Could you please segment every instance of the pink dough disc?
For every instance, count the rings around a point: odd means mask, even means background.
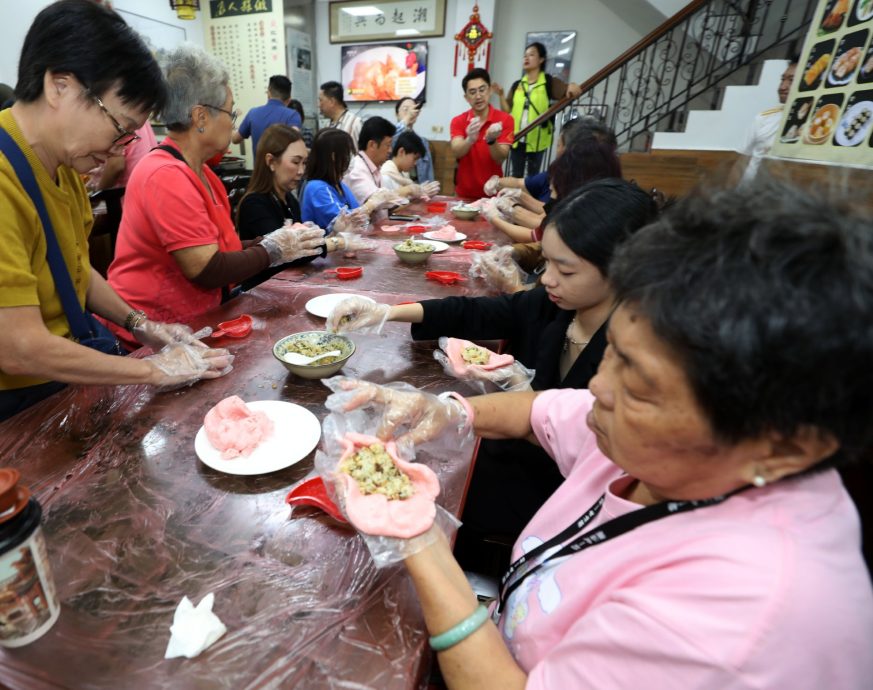
[[[465,361],[462,356],[463,350],[468,347],[480,347],[470,341],[456,338],[447,338],[446,354],[454,369],[459,375],[464,375],[471,371],[481,370],[488,371],[504,367],[513,364],[515,360],[512,355],[504,354],[498,354],[485,348],[489,355],[488,363],[484,364],[470,364]]]
[[[410,538],[423,533],[432,526],[436,513],[435,499],[440,491],[438,478],[430,468],[420,463],[408,463],[398,457],[394,441],[383,442],[376,437],[349,432],[341,441],[344,449],[340,464],[360,447],[381,443],[398,469],[409,477],[414,489],[413,495],[407,499],[391,500],[381,494],[362,494],[355,479],[338,469],[337,474],[345,489],[345,509],[350,521],[362,532],[375,536]]]

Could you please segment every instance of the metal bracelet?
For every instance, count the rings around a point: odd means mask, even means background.
[[[143,321],[148,319],[147,314],[141,310],[133,310],[128,313],[123,326],[126,331],[130,332]]]

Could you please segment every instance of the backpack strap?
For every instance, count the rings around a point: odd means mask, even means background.
[[[73,336],[78,340],[93,336],[91,328],[76,295],[70,275],[61,251],[41,193],[32,169],[21,149],[5,129],[0,128],[0,148],[12,166],[19,180],[35,206],[42,224],[46,243],[46,254],[56,289]]]

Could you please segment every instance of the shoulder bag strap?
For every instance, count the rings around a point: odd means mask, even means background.
[[[21,149],[5,129],[0,128],[0,148],[11,164],[19,180],[35,206],[41,221],[45,235],[47,259],[57,291],[73,336],[79,341],[90,336],[92,332],[75,292],[70,275],[62,254],[40,191],[31,167]]]

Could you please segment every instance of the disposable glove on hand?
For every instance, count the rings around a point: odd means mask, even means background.
[[[485,134],[485,139],[486,143],[491,144],[495,142],[503,131],[503,127],[502,123],[497,122],[488,127]]]
[[[468,420],[465,408],[454,398],[441,398],[435,395],[422,392],[406,385],[403,389],[394,386],[384,386],[339,376],[326,380],[325,384],[335,393],[326,400],[327,409],[344,412],[363,407],[371,407],[380,419],[376,436],[383,440],[396,439],[398,443],[409,442],[416,444],[431,440],[443,434],[464,437],[472,433],[472,420]]]
[[[141,344],[157,351],[167,345],[175,343],[182,343],[202,348],[208,347],[197,338],[211,334],[211,328],[207,334],[204,330],[194,334],[191,328],[183,324],[158,322],[147,319],[143,319],[135,325],[131,332],[135,339]]]
[[[178,343],[166,346],[155,354],[143,359],[153,365],[159,374],[155,383],[159,390],[166,391],[192,384],[201,379],[217,378],[225,375],[231,371],[234,358],[227,350],[197,347],[186,344]]]
[[[325,327],[326,331],[336,333],[354,332],[373,333],[380,333],[389,314],[390,306],[385,304],[375,303],[360,297],[350,297],[337,304],[328,316]]]
[[[316,226],[309,226],[302,224],[296,224],[285,226],[263,237],[260,243],[266,250],[269,256],[271,267],[280,265],[305,257],[319,255],[325,242],[323,231]]]
[[[470,142],[475,142],[478,138],[479,134],[484,123],[478,116],[474,116],[469,122],[465,131],[466,139]]]

